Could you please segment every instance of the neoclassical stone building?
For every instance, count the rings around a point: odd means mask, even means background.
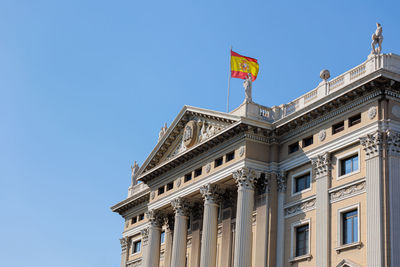
[[[287,104],[267,107],[255,103],[250,99],[231,112],[227,113],[186,106],[180,112],[169,128],[163,127],[157,144],[140,168],[133,166],[132,182],[127,198],[112,207],[112,211],[119,213],[125,220],[121,241],[122,249],[121,267],[145,266],[150,267],[196,267],[335,266],[400,266],[400,55],[372,53],[365,62],[331,80],[327,70],[321,72],[322,80],[316,88]]]

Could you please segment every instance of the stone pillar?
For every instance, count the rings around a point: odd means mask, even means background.
[[[188,213],[189,205],[185,200],[179,197],[171,201],[171,204],[174,209],[175,213],[175,220],[173,240],[172,254],[171,267],[185,267],[186,259],[187,235]]]
[[[120,239],[121,249],[122,250],[121,255],[121,267],[126,267],[126,264],[128,256],[129,241],[130,240],[126,237]]]
[[[387,145],[388,158],[389,180],[389,198],[390,220],[390,258],[391,266],[400,266],[400,200],[400,134],[399,132],[395,132],[391,130],[387,130]]]
[[[142,244],[142,261],[141,266],[147,266],[147,261],[146,263],[148,251],[148,246],[149,232],[149,228],[144,228],[146,229],[141,230]]]
[[[256,207],[257,211],[256,220],[257,221],[256,228],[256,236],[255,259],[255,267],[263,267],[267,266],[268,247],[269,231],[269,189],[270,173],[266,173],[264,177],[260,177],[257,183],[257,188]]]
[[[147,267],[159,267],[160,257],[160,243],[161,233],[162,217],[158,212],[154,210],[149,210],[151,211],[146,212],[146,216],[149,222],[148,233],[148,245],[146,253],[144,260],[145,264],[142,266]]]
[[[276,266],[285,266],[284,261],[284,240],[285,236],[284,233],[285,229],[284,212],[284,207],[286,191],[286,173],[282,171],[282,172],[278,173],[277,176],[278,197],[277,214],[277,229],[276,252]]]
[[[256,179],[256,171],[244,167],[233,173],[233,177],[236,181],[238,189],[236,221],[235,244],[234,267],[250,267],[252,262],[251,255],[252,257],[252,216],[254,205],[254,183]]]
[[[328,188],[329,190],[330,177],[331,165],[330,154],[326,152],[312,159],[312,163],[316,181],[316,237],[317,235],[316,244],[316,266],[325,266],[330,267],[330,262],[329,258],[330,247],[329,243],[330,239],[330,220],[329,197]]]
[[[217,185],[208,184],[201,187],[200,191],[204,199],[203,227],[201,248],[200,267],[216,267],[216,257],[218,229],[218,213],[219,189]]]
[[[383,177],[382,164],[382,133],[379,131],[360,138],[361,145],[363,146],[366,156],[366,178],[367,214],[366,218],[367,228],[367,260],[368,266],[384,266],[383,261],[384,257],[383,248],[383,217],[382,209],[383,211],[382,183]]]
[[[203,211],[203,203],[196,203],[191,210],[192,220],[193,218],[191,233],[192,231],[191,249],[190,262],[190,266],[193,267],[197,267],[201,266],[200,264],[201,234],[200,234],[202,222],[201,223]]]
[[[230,190],[226,190],[222,197],[222,237],[221,244],[223,244],[221,248],[220,267],[232,267],[232,254],[233,256],[232,249],[233,240],[232,217],[232,213],[234,212],[233,207],[234,202],[236,199],[234,192]]]
[[[165,234],[165,245],[164,267],[171,267],[172,246],[173,244],[173,234],[174,220],[174,216],[169,214],[170,215],[165,216],[164,219],[164,223],[166,227]]]

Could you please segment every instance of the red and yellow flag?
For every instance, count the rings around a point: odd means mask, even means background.
[[[248,73],[252,73],[252,80],[253,82],[256,78],[259,70],[259,65],[256,59],[244,56],[241,55],[231,50],[231,77],[234,78],[246,79],[248,77]]]

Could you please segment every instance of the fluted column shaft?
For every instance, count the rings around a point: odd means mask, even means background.
[[[175,220],[173,240],[172,254],[171,267],[185,267],[186,257],[187,238],[188,210],[188,205],[183,198],[175,198],[171,203],[174,209],[175,213]]]
[[[166,227],[165,234],[165,240],[164,267],[171,267],[172,248],[173,244],[173,234],[174,220],[174,216],[170,214],[165,217],[164,218],[164,222]]]
[[[252,214],[254,206],[254,184],[256,177],[255,171],[247,168],[243,168],[232,174],[237,183],[238,189],[236,223],[235,244],[234,267],[250,267],[252,263],[251,255],[252,257]]]
[[[217,236],[218,218],[218,187],[215,185],[208,184],[199,189],[204,199],[203,227],[201,248],[200,265],[202,267],[215,267],[216,265]]]
[[[278,199],[277,212],[277,229],[276,252],[276,266],[280,266],[278,267],[284,266],[284,237],[285,239],[284,232],[285,227],[284,214],[284,206],[286,190],[286,173],[282,172],[281,172],[277,174]]]
[[[145,256],[145,267],[159,267],[160,257],[160,249],[161,227],[162,219],[161,217],[156,211],[152,210],[148,211],[146,215],[149,221],[148,236],[148,243],[147,252]]]

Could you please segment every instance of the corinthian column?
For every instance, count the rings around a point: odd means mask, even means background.
[[[148,245],[146,253],[144,263],[145,261],[144,267],[158,267],[160,260],[160,241],[161,233],[162,217],[156,210],[151,210],[145,213],[149,221],[148,234],[149,238],[148,239]]]
[[[278,173],[277,176],[278,203],[277,212],[277,237],[276,246],[277,244],[276,251],[276,266],[284,266],[284,230],[285,226],[284,215],[284,206],[286,190],[286,173],[282,171],[282,172]]]
[[[331,166],[330,154],[327,152],[317,156],[317,157],[312,160],[313,169],[315,174],[316,184],[316,236],[318,237],[316,241],[316,266],[330,266],[329,255],[329,237],[330,221],[329,198],[328,190],[329,186]]]
[[[252,257],[252,214],[254,206],[254,183],[256,179],[256,172],[245,167],[233,173],[233,177],[237,183],[238,189],[236,223],[235,244],[234,263],[234,267],[248,267],[252,265],[251,255]]]
[[[179,197],[171,201],[171,204],[175,212],[175,220],[173,240],[172,255],[171,267],[185,267],[186,259],[187,234],[188,214],[189,205],[185,200]]]
[[[141,230],[142,244],[142,266],[147,266],[147,261],[146,263],[147,257],[148,247],[149,231],[149,227],[145,228],[146,229]]]
[[[218,186],[216,185],[207,184],[200,188],[200,191],[204,199],[203,231],[202,236],[201,250],[200,265],[202,267],[215,267],[216,265],[217,236],[218,218],[218,210],[219,190]]]
[[[367,260],[368,266],[383,266],[384,264],[383,257],[384,259],[383,246],[383,216],[382,212],[383,208],[382,185],[383,176],[382,167],[382,133],[378,131],[374,133],[360,138],[360,142],[364,149],[366,156],[366,181],[367,203],[367,214],[366,218],[367,222]]]
[[[120,239],[121,249],[122,250],[121,255],[121,267],[126,267],[127,258],[128,252],[128,242],[129,242],[127,237],[125,237]]]

